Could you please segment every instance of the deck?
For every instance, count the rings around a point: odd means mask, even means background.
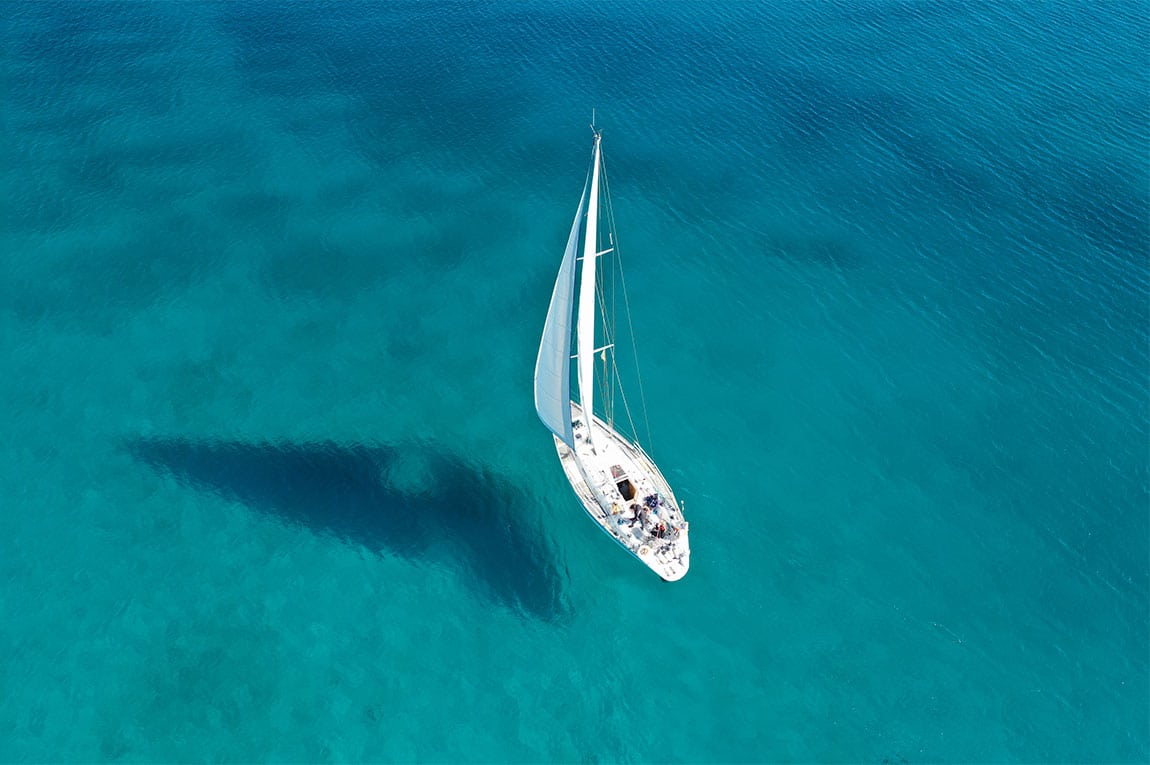
[[[579,406],[572,402],[576,449],[572,450],[556,437],[556,448],[568,479],[588,514],[613,539],[667,582],[681,579],[689,568],[690,554],[687,523],[669,485],[651,459],[637,446],[628,441],[599,418],[594,418],[594,438],[596,449],[592,450],[587,438],[588,424]]]

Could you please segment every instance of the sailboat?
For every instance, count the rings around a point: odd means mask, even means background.
[[[592,123],[593,149],[591,164],[555,282],[538,353],[534,384],[536,410],[543,424],[551,431],[562,468],[583,508],[595,523],[622,547],[667,582],[680,579],[688,572],[690,557],[687,520],[666,479],[633,435],[628,438],[615,427],[616,400],[622,400],[631,434],[636,430],[615,362],[615,324],[611,309],[617,302],[604,276],[608,262],[618,264],[618,244],[601,149],[601,133]],[[571,397],[571,361],[575,359],[578,402]],[[629,305],[623,288],[623,305]]]

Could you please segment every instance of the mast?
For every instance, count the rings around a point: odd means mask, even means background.
[[[577,323],[577,365],[580,402],[587,427],[587,437],[593,451],[595,447],[593,419],[595,334],[596,273],[600,161],[600,132],[594,131],[594,155],[587,209]]]

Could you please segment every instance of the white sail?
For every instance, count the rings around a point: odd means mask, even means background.
[[[589,181],[585,185],[574,220],[554,288],[536,362],[534,384],[536,409],[541,420],[554,434],[570,447],[574,445],[571,416],[570,373],[573,298],[575,281],[575,266],[579,232],[587,199]]]
[[[594,379],[596,272],[600,158],[600,136],[595,134],[594,155],[590,182],[584,243],[577,323],[577,364],[580,405],[587,418],[587,438],[593,449],[595,445],[593,419],[589,416],[593,413]]]

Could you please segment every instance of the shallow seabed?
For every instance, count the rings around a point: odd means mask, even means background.
[[[0,761],[1143,762],[1150,758],[1148,512],[1148,12],[1142,3],[267,3],[40,2],[0,4],[2,109],[0,251],[0,435]],[[692,570],[682,582],[665,585],[604,538],[578,507],[531,403],[531,368],[552,282],[589,159],[591,107],[603,132],[657,458],[691,519]]]

